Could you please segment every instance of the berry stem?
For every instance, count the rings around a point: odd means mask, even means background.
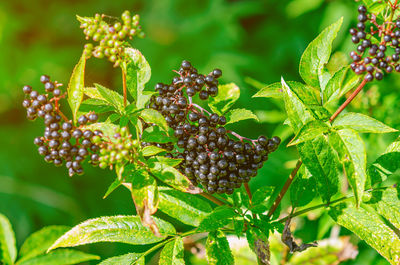
[[[273,204],[268,213],[269,217],[273,215],[287,191],[288,190],[296,175],[302,164],[302,160],[298,160],[296,166],[291,173],[288,178],[280,192],[278,196],[275,200]],[[333,122],[337,117],[352,101],[360,92],[366,84],[368,81],[364,78],[362,82],[357,88],[350,96],[338,109],[330,118],[328,121]]]
[[[203,193],[205,192],[199,194],[201,195],[201,196],[211,201],[220,206],[224,205],[226,204],[222,201],[207,193]]]
[[[254,145],[254,141],[256,141],[246,137],[244,137],[233,131],[229,130],[226,132],[229,133],[236,137],[237,138],[241,141],[243,142],[243,140],[247,140],[252,142]]]
[[[251,204],[252,198],[252,194],[249,186],[248,183],[244,183],[244,186],[250,201],[250,205]]]
[[[123,90],[124,106],[125,108],[127,105],[127,93],[126,78],[126,74],[124,69],[122,69],[122,74]]]

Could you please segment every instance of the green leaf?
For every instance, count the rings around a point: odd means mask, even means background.
[[[200,223],[202,219],[206,217],[212,210],[211,206],[207,202],[196,196],[178,191],[170,188],[165,187],[161,188],[160,186],[159,193],[159,209],[168,215],[180,221],[185,224],[197,227]]]
[[[99,114],[102,113],[109,112],[114,110],[114,107],[111,106],[105,101],[97,99],[90,98],[82,102],[79,109],[80,112],[89,113],[87,112],[93,111]]]
[[[17,254],[16,244],[14,232],[10,223],[6,216],[0,214],[0,263],[3,263],[2,262],[6,265],[11,264],[9,265],[14,264],[15,260],[16,260]]]
[[[200,188],[194,186],[186,176],[181,173],[176,169],[170,166],[160,162],[155,162],[150,164],[151,169],[151,173],[155,175],[159,179],[168,185],[178,190],[189,193],[196,194],[203,192]]]
[[[168,130],[168,125],[165,119],[162,115],[162,114],[155,110],[151,109],[143,109],[140,113],[140,117],[147,123],[154,124],[158,126],[167,132]]]
[[[377,160],[368,167],[368,173],[371,186],[372,185],[383,182],[385,180],[390,176],[394,174],[400,167],[400,140],[398,139],[390,145],[387,149],[381,156],[377,158]]]
[[[164,127],[162,132],[159,126],[152,126],[147,128],[143,131],[142,140],[143,141],[147,142],[164,143],[168,143],[174,141],[174,139],[173,137],[169,137],[166,133],[165,128]]]
[[[156,156],[154,161],[157,161],[169,166],[174,167],[175,167],[180,164],[183,160],[183,159],[170,158],[162,156]]]
[[[330,130],[330,127],[324,122],[320,120],[314,120],[305,124],[296,135],[290,142],[287,146],[291,146],[299,144],[316,138],[317,137],[322,136],[322,135]]]
[[[270,255],[271,257],[269,243],[267,235],[265,234],[259,229],[252,227],[250,227],[246,232],[246,237],[250,248],[257,256],[261,263],[262,264],[270,264]]]
[[[122,184],[121,179],[120,181],[117,177],[113,182],[108,188],[104,196],[103,195],[103,199],[107,198],[110,194]]]
[[[99,260],[100,258],[99,256],[85,253],[83,252],[71,249],[59,249],[61,250],[56,250],[49,253],[33,257],[29,259],[25,259],[16,263],[18,265],[69,265],[76,264],[92,260]]]
[[[306,205],[311,202],[314,198],[317,191],[316,188],[316,179],[307,169],[306,170],[304,164],[299,171],[304,171],[304,173],[301,173],[296,176],[290,188],[290,196],[291,202],[294,207],[301,207]]]
[[[149,228],[143,226],[139,216],[110,216],[108,217],[102,217],[88,220],[76,226],[57,240],[47,251],[62,247],[72,247],[100,242],[118,242],[136,245],[151,244],[164,240],[167,236],[174,235],[176,232],[173,226],[167,222],[153,216],[162,236],[158,237],[153,234]]]
[[[257,121],[258,121],[258,117],[249,110],[245,109],[232,109],[227,115],[227,124],[238,122],[242,120],[250,119],[254,119]]]
[[[347,75],[352,75],[350,76],[355,77],[353,81],[349,83],[351,84],[354,82],[358,82],[359,77],[350,73],[353,71],[350,71],[348,66],[342,68],[335,73],[333,75],[327,83],[326,87],[325,88],[322,92],[323,96],[323,100],[324,104],[339,98],[342,94],[341,91],[345,89],[347,83],[349,82],[345,82],[345,79]]]
[[[124,111],[124,100],[122,95],[121,95],[117,92],[107,88],[99,84],[95,84],[95,88],[102,98],[103,100],[107,102],[117,110],[121,113],[125,112]],[[129,104],[129,103],[130,102],[126,103]]]
[[[141,259],[144,258],[144,254],[142,253],[129,253],[123,255],[111,257],[105,260],[98,264],[99,265],[126,265],[139,264]]]
[[[387,133],[396,132],[399,130],[394,129],[371,117],[358,113],[345,113],[345,114],[338,116],[336,120],[334,121],[333,126],[338,129],[343,128],[349,128],[357,131],[361,133]]]
[[[103,135],[103,139],[107,140],[107,141],[111,139],[111,140],[115,139],[114,136],[117,130],[118,126],[109,122],[98,122],[100,123],[95,123],[87,125],[82,128],[87,129],[94,130],[98,130],[102,131]]]
[[[235,216],[233,220],[233,224],[235,233],[239,239],[242,235],[244,230],[244,218],[240,216]]]
[[[371,193],[371,198],[365,204],[371,205],[374,209],[394,226],[398,229],[400,229],[400,187],[394,188],[389,188],[381,190],[382,189],[373,190]]]
[[[252,199],[252,204],[251,211],[254,213],[262,213],[267,211],[268,210],[269,202],[268,200],[270,199],[273,193],[274,189],[274,187],[268,186],[263,186],[265,187],[261,187],[254,192]]]
[[[339,190],[339,178],[338,173],[339,161],[333,149],[329,144],[327,140],[324,136],[317,136],[314,140],[306,142],[302,144],[298,145],[298,150],[300,154],[302,160],[307,169],[310,173],[315,179],[318,192],[324,201],[329,202],[331,197],[336,194]]]
[[[249,198],[245,189],[243,185],[238,189],[235,189],[233,195],[232,194],[234,205],[235,207],[240,208],[243,204],[246,208],[250,208],[250,203]]]
[[[19,252],[20,260],[18,261],[29,259],[39,255],[45,253],[48,248],[60,237],[71,228],[67,226],[48,226],[32,234],[26,239],[21,248]]]
[[[306,123],[314,120],[313,114],[307,106],[310,105],[309,103],[313,102],[312,97],[312,93],[311,89],[304,85],[298,82],[294,83],[290,87],[282,77],[282,88],[284,92],[284,96],[285,106],[289,121],[290,121],[290,125],[296,134]],[[304,96],[300,97],[298,93],[300,91],[309,91],[308,96]]]
[[[156,146],[150,145],[151,146],[147,146],[142,149],[142,155],[145,156],[153,156],[157,154],[165,151],[165,149],[160,148]]]
[[[127,88],[129,92],[136,102],[137,108],[143,108],[147,100],[145,95],[143,95],[143,91],[146,83],[150,80],[151,74],[151,69],[147,61],[140,51],[136,49],[130,48],[125,48],[125,54],[129,55],[130,61],[127,65],[126,74]]]
[[[349,129],[344,129],[331,133],[329,140],[333,148],[335,148],[344,167],[348,181],[353,190],[354,195],[357,206],[359,206],[361,202],[366,180],[366,151],[364,143],[358,133],[353,130]]]
[[[201,222],[197,230],[200,232],[211,231],[212,231],[216,230],[225,226],[231,222],[233,217],[237,215],[233,209],[229,207],[225,206],[221,206],[214,209],[214,211],[207,215]]]
[[[177,237],[176,239],[166,244],[160,254],[159,263],[161,265],[181,265],[185,264],[184,257],[184,245],[183,241],[181,237]]]
[[[347,203],[342,203],[330,208],[329,214],[339,225],[343,226],[354,233],[368,244],[375,249],[392,264],[400,264],[400,240],[395,231],[394,231],[382,221],[381,217],[376,213],[372,211],[369,211],[361,207],[357,207],[351,202]]]
[[[206,255],[208,264],[213,265],[227,265],[234,264],[234,259],[231,251],[229,245],[229,243],[225,235],[222,231],[217,230],[209,233],[206,244]]]
[[[69,83],[67,91],[68,93],[68,102],[70,106],[73,116],[75,122],[77,118],[77,113],[80,105],[83,99],[84,79],[85,72],[86,58],[85,53],[83,53],[78,63],[75,67],[72,73]]]
[[[276,82],[260,89],[253,97],[258,97],[275,98],[279,99],[283,97],[282,85],[280,82]],[[290,81],[288,83],[290,86],[292,82]]]
[[[330,57],[332,48],[332,44],[343,22],[343,17],[336,22],[324,30],[317,38],[312,41],[306,49],[301,58],[300,62],[299,71],[302,78],[308,85],[318,88],[324,88],[324,82],[323,71]]]
[[[238,86],[234,83],[228,83],[230,84],[219,85],[218,88],[218,95],[215,97],[210,97],[208,104],[211,110],[219,115],[222,115],[230,109],[235,102],[239,99],[240,95],[240,90]]]

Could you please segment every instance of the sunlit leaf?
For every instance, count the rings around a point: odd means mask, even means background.
[[[14,232],[10,223],[6,216],[0,214],[0,263],[4,262],[5,265],[12,264],[15,262],[17,255],[16,243],[15,238]]]
[[[77,264],[88,261],[95,260],[99,260],[100,258],[99,256],[85,253],[83,252],[71,249],[59,249],[46,254],[39,255],[28,259],[24,259],[23,261],[18,261],[17,265],[66,265]]]
[[[330,130],[330,128],[325,122],[318,120],[313,120],[304,125],[296,135],[290,142],[287,146],[291,146],[299,144],[316,138],[322,135]]]
[[[72,73],[69,83],[67,91],[68,91],[68,102],[70,106],[75,122],[77,118],[77,113],[80,105],[83,99],[84,91],[83,93],[84,85],[84,78],[85,72],[86,58],[85,53],[83,53],[78,63],[75,67]]]
[[[257,120],[258,122],[258,117],[249,110],[245,109],[234,109],[227,113],[227,124],[238,122],[242,120],[253,119]]]
[[[185,264],[184,257],[184,245],[183,241],[181,237],[177,237],[176,239],[166,244],[162,250],[160,254],[159,264],[162,265],[183,265]]]
[[[397,132],[398,130],[392,128],[373,118],[359,113],[346,113],[337,117],[332,125],[337,128],[349,128],[357,131],[363,133],[386,133]]]
[[[217,231],[210,232],[207,239],[206,246],[206,253],[208,264],[215,265],[227,265],[234,264],[234,259],[232,253],[230,249],[229,243],[225,235],[222,231],[216,230]]]
[[[240,95],[240,90],[239,88],[236,84],[232,83],[228,83],[230,84],[219,85],[218,88],[218,95],[215,97],[210,97],[208,104],[211,110],[219,115],[221,115],[228,111],[235,102],[239,99]]]

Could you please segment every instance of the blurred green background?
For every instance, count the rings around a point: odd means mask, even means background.
[[[118,17],[125,9],[140,14],[143,28],[147,36],[132,42],[133,46],[141,50],[152,67],[152,76],[149,87],[158,82],[169,82],[183,58],[189,60],[202,72],[207,72],[216,67],[223,69],[222,83],[235,82],[240,86],[242,95],[236,106],[249,108],[257,114],[261,122],[244,122],[232,128],[240,133],[254,139],[261,134],[269,136],[278,135],[285,139],[290,138],[290,131],[282,125],[285,115],[280,101],[250,98],[257,90],[249,77],[266,84],[279,81],[281,76],[288,80],[300,80],[297,69],[301,54],[309,43],[326,26],[343,16],[344,24],[336,42],[335,50],[348,54],[352,47],[347,28],[355,24],[357,2],[346,0],[241,0],[79,0],[52,1],[48,0],[0,0],[0,211],[10,219],[14,227],[19,246],[30,233],[47,225],[60,224],[73,226],[86,219],[105,215],[134,214],[135,210],[127,191],[122,189],[103,200],[103,195],[114,176],[113,172],[94,169],[88,166],[84,176],[69,178],[64,167],[59,168],[46,164],[36,151],[32,140],[43,132],[43,124],[28,122],[21,104],[23,96],[21,89],[23,85],[28,84],[40,89],[39,75],[46,74],[66,85],[74,65],[79,59],[85,40],[74,15],[91,16],[98,12]],[[362,100],[357,99],[350,108],[371,115],[395,128],[400,128],[398,88],[400,84],[399,76],[394,75],[379,85],[370,85]],[[282,185],[298,157],[295,148],[286,149],[283,143],[279,150],[273,154],[260,173],[250,184],[253,189],[261,185]],[[87,85],[95,82],[120,90],[120,72],[104,60],[91,59],[88,64],[86,74]],[[369,154],[369,161],[373,161],[396,136],[392,135],[379,136],[364,134]],[[97,244],[83,249],[105,257],[140,249],[118,244]],[[388,264],[373,250],[360,242],[358,258],[345,264]],[[296,235],[307,241],[315,240],[319,221],[310,217],[303,220],[297,227]],[[283,209],[288,208],[289,202],[287,197],[283,204]],[[166,217],[172,222],[180,226],[177,222]],[[358,242],[354,236],[351,242]]]

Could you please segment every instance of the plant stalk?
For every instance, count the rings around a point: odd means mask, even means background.
[[[126,74],[123,68],[122,70],[122,75],[123,89],[123,93],[124,107],[128,106],[127,105],[127,91],[126,78]]]
[[[278,196],[275,200],[268,213],[269,217],[273,215],[287,191],[295,178],[296,175],[302,164],[302,160],[298,160],[296,166],[291,173],[289,177],[285,183]],[[364,78],[360,85],[357,88],[350,96],[338,109],[330,118],[328,121],[333,122],[337,117],[352,101],[360,92],[366,84],[367,82]]]
[[[224,205],[226,204],[222,201],[207,193],[203,193],[205,192],[199,194],[201,195],[201,196],[211,201],[220,206]]]

